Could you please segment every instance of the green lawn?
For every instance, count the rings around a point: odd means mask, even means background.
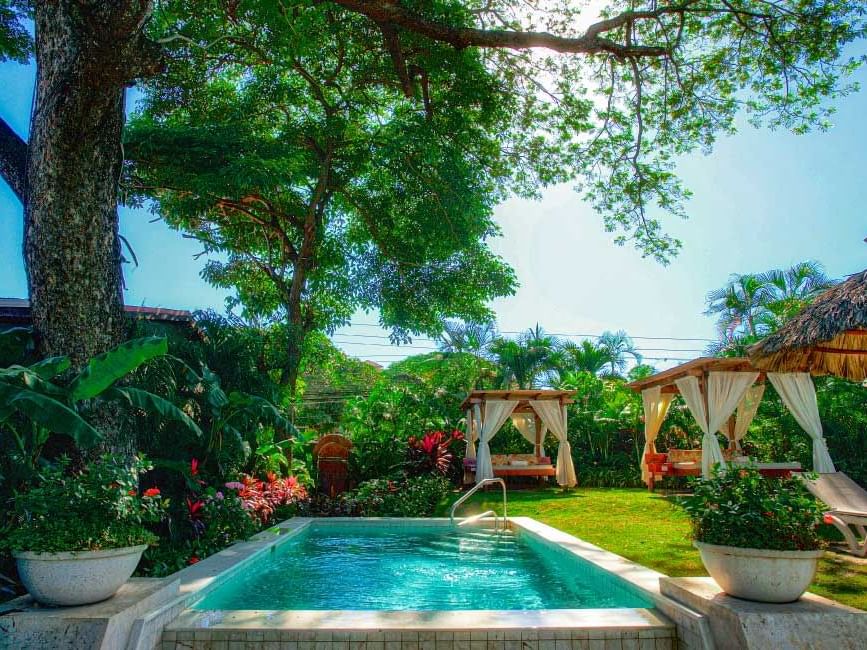
[[[640,489],[619,489],[579,488],[567,493],[554,489],[535,491],[510,491],[509,498],[509,516],[528,516],[641,564],[673,577],[706,575],[698,553],[690,544],[688,518],[670,497]],[[810,589],[815,593],[861,609],[867,609],[867,566],[834,559],[825,559],[821,562],[818,577]],[[461,510],[462,516],[490,508],[501,512],[499,491],[475,495]],[[444,503],[439,514],[447,515],[448,505]]]

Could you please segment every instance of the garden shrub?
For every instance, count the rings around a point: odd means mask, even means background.
[[[53,465],[42,468],[39,485],[17,495],[14,501],[14,520],[6,542],[11,549],[38,552],[62,552],[108,549],[156,543],[157,538],[150,528],[162,519],[165,503],[158,489],[139,491],[139,476],[152,466],[142,457],[130,459],[106,455],[76,471],[71,471],[69,458],[61,458]]]
[[[697,480],[693,482],[694,494],[683,499],[683,504],[692,521],[694,538],[701,542],[718,545],[775,550],[812,550],[820,547],[819,525],[822,521],[822,511],[814,497],[807,491],[801,480],[795,477],[781,478],[763,477],[756,469],[740,469],[718,473],[710,480]]]
[[[413,477],[406,477],[402,480],[374,479],[360,484],[357,489],[331,498],[324,495],[316,495],[308,503],[304,504],[301,511],[305,514],[316,516],[400,517],[423,517],[432,516],[441,502],[455,489],[452,483],[444,477],[429,474]]]

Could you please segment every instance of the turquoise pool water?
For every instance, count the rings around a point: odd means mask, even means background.
[[[318,526],[313,524],[230,578],[196,604],[195,609],[332,610],[521,610],[624,607],[632,608],[653,606],[638,591],[612,574],[565,551],[524,534],[510,532],[498,534],[486,530],[431,526],[406,526],[392,527],[363,524],[331,524]]]

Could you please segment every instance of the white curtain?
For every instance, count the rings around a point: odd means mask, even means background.
[[[702,476],[708,479],[711,475],[711,468],[716,464],[723,464],[724,460],[718,440],[715,433],[734,412],[747,389],[754,383],[758,376],[758,372],[709,372],[707,384],[707,403],[709,412],[705,412],[705,406],[698,379],[693,376],[682,377],[675,382],[690,411],[703,432],[702,447]]]
[[[567,428],[567,413],[566,406],[561,406],[558,401],[548,400],[532,400],[529,404],[539,416],[542,421],[558,440],[559,444],[556,467],[556,476],[559,486],[572,487],[577,484],[577,480],[571,453],[571,447],[568,441]]]
[[[473,414],[473,409],[468,409],[466,413],[466,452],[465,457],[469,459],[476,459],[476,449],[475,442],[477,435],[474,425]]]
[[[494,400],[485,402],[485,410],[484,417],[479,430],[479,443],[477,453],[476,473],[475,477],[477,483],[485,479],[494,477],[489,446],[490,441],[503,425],[517,405],[518,401]]]
[[[760,383],[752,386],[746,391],[737,409],[734,433],[734,439],[737,447],[740,448],[740,442],[745,436],[756,414],[765,390],[765,383]],[[722,432],[727,434],[727,430]]]
[[[819,473],[832,473],[836,471],[827,449],[826,443],[823,437],[823,432],[817,404],[815,389],[810,375],[806,373],[768,373],[768,377],[784,403],[799,424],[810,436],[813,442],[813,470]]]
[[[645,445],[641,460],[642,481],[647,482],[649,478],[649,474],[644,454],[651,453],[656,453],[655,441],[673,398],[673,394],[662,394],[660,386],[642,390],[642,400],[645,419]]]
[[[522,413],[524,414],[513,414],[511,417],[513,424],[523,437],[535,447],[536,441],[536,423],[534,414]],[[544,438],[547,428],[543,424],[541,429],[540,440],[540,456],[545,456],[544,445]]]

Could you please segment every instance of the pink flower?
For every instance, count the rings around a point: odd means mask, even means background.
[[[225,488],[236,490],[242,490],[246,487],[242,482],[232,481],[224,484]]]

